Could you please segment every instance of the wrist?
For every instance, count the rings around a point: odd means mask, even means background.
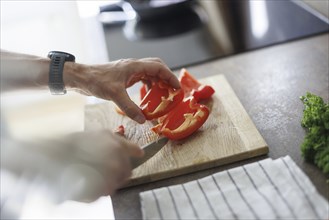
[[[69,89],[83,89],[84,87],[88,82],[87,74],[88,72],[88,68],[90,68],[86,65],[77,63],[69,62],[65,62],[63,72],[63,79],[65,86]]]
[[[34,63],[38,63],[39,69],[35,72],[37,73],[35,81],[38,86],[46,86],[48,84],[49,76],[48,72],[49,72],[50,59],[46,58],[39,58],[35,59],[36,62]]]

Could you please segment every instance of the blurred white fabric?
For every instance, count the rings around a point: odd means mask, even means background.
[[[317,191],[309,179],[300,169],[289,156],[274,160],[267,159],[240,167],[228,170],[194,181],[183,184],[166,187],[140,193],[142,209],[143,219],[329,219],[329,208],[328,203]]]
[[[113,214],[111,198],[108,196],[101,197],[94,202],[88,203],[79,202],[68,200],[60,204],[53,203],[53,197],[51,189],[47,185],[43,185],[40,181],[36,180],[32,183],[26,180],[23,176],[19,178],[4,170],[1,170],[1,219],[47,219],[80,219],[78,220],[87,219],[114,219],[114,214]]]

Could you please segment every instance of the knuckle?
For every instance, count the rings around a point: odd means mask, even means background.
[[[133,58],[130,58],[126,59],[120,59],[116,61],[116,64],[120,66],[125,66],[134,65],[137,61],[137,59]]]
[[[157,62],[162,63],[163,63],[163,60],[158,57],[153,57],[152,59]]]

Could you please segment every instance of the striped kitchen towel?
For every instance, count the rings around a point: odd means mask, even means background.
[[[319,194],[309,179],[299,168],[289,156],[274,160],[267,159],[240,167],[231,169],[194,181],[188,182],[184,184],[171,186],[143,192],[140,195],[142,209],[143,219],[329,219],[329,214],[328,201]]]

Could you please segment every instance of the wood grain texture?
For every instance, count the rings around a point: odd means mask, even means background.
[[[238,99],[231,87],[223,75],[218,75],[199,80],[202,82],[212,86],[216,91],[212,99],[205,103],[211,110],[211,114],[205,124],[196,132],[191,136],[183,140],[177,141],[170,141],[153,157],[145,163],[133,170],[133,175],[130,182],[127,186],[135,185],[167,178],[184,174],[241,160],[268,153],[268,149],[267,145]],[[149,130],[153,125],[150,121],[141,125],[124,116],[117,114],[113,103],[104,103],[94,105],[87,105],[85,109],[85,130],[109,129],[113,130],[120,125],[124,125],[126,137],[130,140],[139,144],[143,145],[152,141],[156,140],[157,136]]]

